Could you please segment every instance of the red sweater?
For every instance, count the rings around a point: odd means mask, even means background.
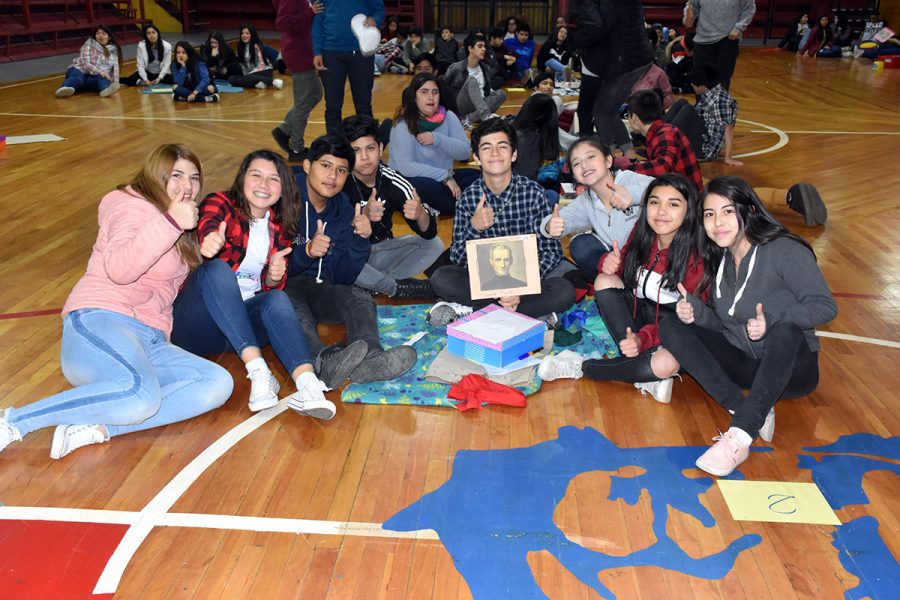
[[[307,0],[273,0],[273,5],[276,10],[276,27],[280,34],[280,47],[283,59],[292,73],[297,73],[313,69],[313,58],[311,41],[312,37],[311,33],[314,15]]]
[[[655,289],[656,317],[655,323],[643,326],[637,333],[640,343],[640,352],[661,345],[658,335],[659,307],[661,303],[670,304],[662,301],[661,295],[668,292],[648,283],[646,291],[651,292]],[[689,292],[693,293],[703,277],[704,270],[702,262],[697,255],[692,253],[682,283]],[[655,237],[653,243],[648,261],[644,266],[649,269],[652,264],[652,272],[662,275],[667,268],[668,248],[658,251],[658,241]],[[621,251],[622,260],[616,274],[622,277],[625,258],[634,235],[634,231]],[[637,308],[638,294],[636,289],[633,294],[635,299],[633,311],[633,316],[637,315]],[[609,253],[605,253],[601,258],[598,264],[598,271],[602,271],[603,263]]]

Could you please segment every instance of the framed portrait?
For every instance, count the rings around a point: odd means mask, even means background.
[[[537,294],[541,292],[540,273],[536,234],[528,234],[466,241],[466,248],[471,297],[475,299],[498,298],[508,296]]]

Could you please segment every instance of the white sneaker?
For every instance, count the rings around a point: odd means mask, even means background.
[[[0,452],[11,443],[15,441],[21,441],[22,437],[18,430],[11,424],[7,420],[5,416],[0,417]]]
[[[634,386],[641,391],[642,396],[648,393],[658,402],[667,404],[671,402],[671,398],[673,385],[673,378],[669,377],[662,380],[642,383],[635,383]]]
[[[564,350],[558,354],[547,356],[543,358],[538,368],[538,376],[544,381],[552,381],[556,379],[565,378],[577,379],[583,377],[582,365],[584,358],[580,355],[570,350]]]
[[[55,430],[51,446],[50,455],[51,459],[59,459],[79,448],[88,445],[106,442],[109,438],[108,434],[103,431],[101,425],[58,425]]]
[[[324,397],[323,392],[326,388],[324,383],[313,376],[312,378],[304,378],[304,383],[298,383],[298,391],[287,397],[287,406],[302,415],[324,420],[331,420],[336,414],[336,406]]]
[[[274,80],[273,78],[273,86],[277,89],[281,90],[283,88],[284,82],[283,80],[279,78],[275,78]]]
[[[445,326],[450,323],[470,314],[473,312],[473,308],[452,302],[441,301],[434,304],[430,309],[426,318],[426,322],[437,327]]]
[[[72,96],[75,92],[75,88],[68,86],[63,86],[58,88],[55,93],[55,97],[60,98]]]
[[[263,81],[259,81],[255,86],[256,88],[261,90],[265,90],[267,86]]]
[[[247,377],[251,382],[251,388],[248,406],[251,411],[255,412],[273,407],[278,404],[278,393],[280,389],[280,385],[271,372],[267,369],[256,369],[249,372]]]
[[[758,433],[760,438],[767,442],[771,442],[774,436],[775,422],[775,412],[773,407],[769,412],[762,427],[760,429]]]
[[[116,82],[111,83],[98,94],[102,97],[107,97],[112,95],[116,93],[120,88],[120,84]]]

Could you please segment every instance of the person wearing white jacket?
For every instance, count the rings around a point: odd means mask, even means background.
[[[172,45],[164,40],[156,26],[149,24],[144,27],[144,39],[138,43],[136,59],[137,71],[131,75],[120,79],[120,84],[128,86],[144,85],[148,86],[160,83],[173,84],[171,72]]]

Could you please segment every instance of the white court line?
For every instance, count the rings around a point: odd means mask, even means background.
[[[789,134],[807,134],[830,135],[900,135],[900,131],[823,131],[801,130],[783,130],[784,133]],[[764,133],[768,130],[751,130],[752,133]]]
[[[0,116],[19,117],[34,117],[47,118],[70,119],[120,120],[147,121],[166,121],[177,122],[181,121],[190,122],[219,123],[261,123],[265,124],[280,123],[281,119],[273,120],[251,119],[211,119],[207,117],[192,117],[154,116],[97,115],[71,115],[28,113],[22,113],[0,112]],[[320,124],[324,124],[324,120],[309,120],[308,123]]]
[[[773,145],[768,148],[752,152],[734,155],[734,158],[740,158],[754,156],[776,151],[788,144],[789,138],[786,132],[771,126],[765,124],[743,119],[737,119],[738,122],[746,123],[764,128],[764,131],[774,133],[779,137],[778,141]]]
[[[379,523],[351,522],[206,514],[184,513],[164,513],[156,524],[157,526],[303,534],[310,534],[426,540],[439,540],[437,533],[430,529],[414,531],[392,531],[383,529]],[[138,523],[142,518],[142,512],[62,508],[1,506],[0,511],[0,520],[21,520],[54,521],[121,525]]]
[[[94,594],[111,594],[115,592],[125,569],[139,547],[150,532],[162,519],[164,515],[204,471],[242,439],[287,409],[287,402],[283,400],[277,406],[260,412],[230,430],[202,452],[179,472],[140,512],[138,518],[133,522],[109,560],[94,589]]]
[[[883,346],[893,348],[900,349],[900,342],[852,335],[848,334],[837,333],[821,331],[816,331],[816,335],[820,337],[836,339]]]

